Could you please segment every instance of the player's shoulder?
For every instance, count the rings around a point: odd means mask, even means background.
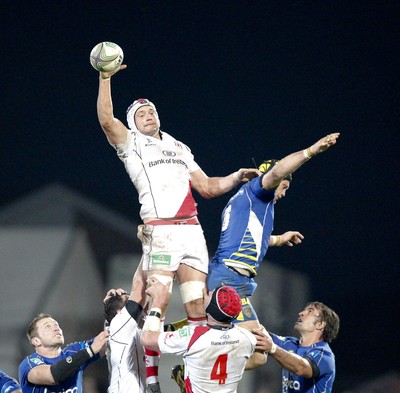
[[[316,343],[311,346],[309,351],[322,352],[325,354],[326,354],[329,356],[334,356],[333,352],[330,346],[327,342],[320,342]]]
[[[162,140],[166,142],[172,142],[178,147],[183,148],[189,151],[190,151],[190,147],[185,143],[182,141],[177,139],[170,134],[164,131],[161,131],[162,135]]]
[[[237,334],[246,336],[252,343],[256,343],[257,341],[257,340],[254,334],[249,331],[249,330],[244,328],[237,325],[234,325],[234,331],[237,331]]]
[[[77,352],[86,347],[88,342],[93,341],[93,339],[85,341],[78,341],[68,344],[63,348],[62,348],[61,352],[70,356],[71,352]]]
[[[280,346],[286,349],[292,349],[296,347],[299,347],[300,343],[299,339],[297,337],[287,336],[282,336],[269,332],[272,337],[275,343],[276,343]]]
[[[22,360],[20,364],[20,368],[23,367],[27,367],[25,366],[32,367],[47,364],[46,362],[46,358],[45,358],[36,352],[33,353],[28,355]]]

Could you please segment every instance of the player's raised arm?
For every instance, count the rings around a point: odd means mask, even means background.
[[[92,49],[90,56],[90,61],[92,65],[99,73],[99,89],[97,103],[97,111],[100,124],[108,140],[112,144],[120,144],[125,142],[127,138],[127,129],[123,123],[114,117],[113,112],[113,108],[111,96],[111,76],[115,74],[120,70],[124,70],[127,66],[121,64],[123,60],[123,53],[121,48],[116,44],[109,42],[101,42]]]
[[[191,179],[192,187],[203,197],[209,199],[223,194],[229,191],[239,184],[250,180],[260,175],[260,172],[254,168],[242,168],[237,171],[224,177],[208,177],[201,169],[191,173]]]
[[[316,155],[322,153],[332,146],[335,145],[341,133],[332,133],[322,138],[306,149],[293,153],[283,158],[269,171],[263,176],[262,183],[264,189],[272,189],[276,188],[284,177],[289,175],[296,171],[301,166],[310,159]]]

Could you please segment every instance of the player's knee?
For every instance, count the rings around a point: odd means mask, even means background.
[[[205,283],[201,281],[189,281],[180,285],[180,290],[183,304],[191,302],[198,303],[202,303],[203,301],[203,290],[205,286]]]

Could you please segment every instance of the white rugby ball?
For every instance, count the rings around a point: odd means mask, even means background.
[[[117,44],[110,42],[101,42],[95,46],[92,50],[90,54],[90,62],[93,67],[98,71],[103,72],[111,72],[117,70],[123,62],[124,55],[122,49]]]

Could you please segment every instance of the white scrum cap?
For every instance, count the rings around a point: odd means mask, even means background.
[[[128,108],[126,112],[127,116],[127,122],[130,129],[139,132],[139,131],[136,126],[135,119],[135,115],[138,109],[144,106],[148,106],[152,107],[157,114],[158,123],[158,127],[160,127],[160,123],[158,117],[157,109],[153,103],[147,99],[143,98],[138,98],[140,99],[135,100]]]

